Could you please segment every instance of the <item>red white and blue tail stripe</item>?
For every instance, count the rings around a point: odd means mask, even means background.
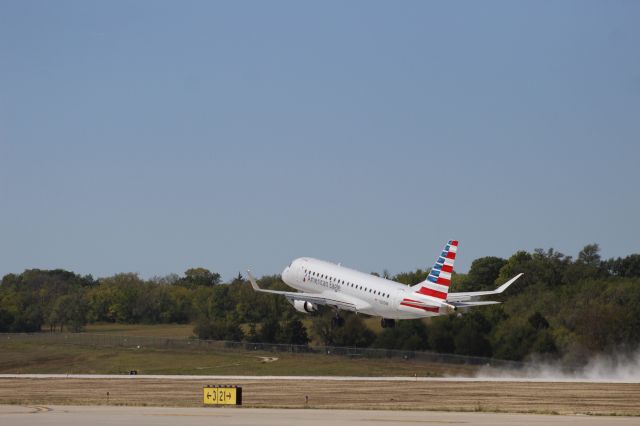
[[[458,246],[458,240],[452,240],[447,243],[431,270],[426,280],[412,287],[415,292],[442,300],[446,300],[451,282],[451,277]]]

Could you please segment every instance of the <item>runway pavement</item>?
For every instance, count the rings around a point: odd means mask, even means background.
[[[467,424],[480,425],[560,425],[564,426],[581,425],[617,426],[628,425],[638,425],[640,421],[639,417],[620,417],[560,416],[527,414],[431,412],[415,411],[326,410],[306,409],[259,409],[237,408],[169,408],[141,407],[73,406],[22,406],[0,405],[0,424],[18,426],[46,425],[51,426],[85,426],[89,424],[93,426],[112,425],[159,426],[180,424],[185,426],[198,425],[244,425],[279,426],[283,425],[310,426],[345,426],[373,424],[377,426],[404,425],[410,424],[419,425]]]
[[[563,376],[557,377],[545,376],[539,377],[489,376],[467,377],[413,377],[409,376],[391,377],[330,376],[238,376],[216,375],[157,375],[99,374],[0,374],[0,378],[25,379],[71,378],[76,379],[126,379],[130,380],[153,379],[188,380],[249,380],[272,381],[356,381],[423,382],[536,382],[563,383],[639,383],[638,378],[619,379],[601,378],[590,378]]]
[[[243,387],[243,409],[286,408],[290,410],[300,409],[311,410],[368,410],[372,413],[405,410],[409,412],[419,411],[528,413],[574,415],[579,414],[605,416],[635,416],[640,426],[640,385],[636,383],[568,383],[497,381],[493,382],[452,380],[446,381],[408,380],[400,381],[378,380],[343,380],[298,378],[285,380],[278,378],[269,379],[225,376],[198,376],[187,380],[181,376],[161,376],[155,379],[148,376],[85,376],[24,375],[17,378],[0,377],[0,404],[19,406],[122,406],[198,408],[202,406],[203,385],[231,384]]]

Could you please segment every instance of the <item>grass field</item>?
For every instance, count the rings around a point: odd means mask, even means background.
[[[99,323],[97,324],[90,324],[85,327],[85,331],[89,333],[94,333],[115,334],[123,336],[145,336],[175,338],[183,338],[196,337],[193,333],[193,324],[158,324],[154,325],[134,324]],[[377,334],[382,331],[379,318],[371,317],[363,317],[366,325]],[[312,330],[312,322],[311,318],[307,317],[303,319],[303,323],[307,330]],[[313,345],[323,345],[319,338],[311,333],[311,337],[315,339],[310,343]],[[248,325],[243,325],[244,332],[248,332]]]
[[[153,325],[133,324],[98,323],[100,324],[90,324],[85,327],[85,332],[92,333],[114,334],[121,336],[145,336],[156,337],[179,338],[185,338],[194,337],[193,330],[194,326],[191,324],[159,324]]]
[[[301,354],[282,352],[268,352],[222,349],[166,349],[154,347],[109,347],[85,344],[80,345],[61,342],[46,342],[0,339],[0,373],[21,373],[116,374],[136,370],[141,374],[272,375],[338,375],[361,376],[406,376],[437,377],[451,375],[471,376],[477,367],[469,365],[434,363],[416,360],[390,359],[356,359],[340,356],[330,356],[323,354]],[[89,324],[85,332],[109,336],[121,336],[125,338],[137,336],[189,339],[192,335],[193,326],[189,324],[138,325],[134,324]]]
[[[116,374],[136,370],[141,374],[254,375],[338,375],[361,376],[406,376],[435,377],[449,375],[472,375],[476,366],[434,363],[416,360],[390,359],[354,359],[343,356],[333,356],[322,354],[301,354],[282,352],[269,352],[221,349],[165,349],[142,347],[108,347],[5,339],[0,341],[0,373],[15,373]]]

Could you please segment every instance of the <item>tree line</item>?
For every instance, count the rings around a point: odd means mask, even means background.
[[[64,270],[27,270],[20,274],[5,274],[0,285],[0,332],[81,331],[87,323],[192,323],[196,337],[210,339],[295,344],[316,344],[411,350],[431,350],[439,352],[522,360],[532,356],[582,362],[595,353],[602,353],[622,348],[636,348],[640,342],[640,254],[605,260],[601,259],[597,243],[584,246],[575,259],[552,249],[517,252],[507,259],[490,256],[474,260],[467,274],[453,274],[451,291],[474,291],[493,288],[521,271],[526,274],[501,297],[504,304],[475,308],[463,315],[455,314],[423,320],[399,320],[395,328],[382,330],[368,325],[363,316],[346,312],[343,327],[335,327],[332,323],[333,310],[325,308],[311,315],[300,314],[282,297],[254,292],[241,274],[224,284],[219,274],[203,268],[191,268],[182,275],[173,274],[144,280],[134,273],[122,273],[98,279]],[[430,271],[418,269],[388,277],[409,286],[424,280]],[[289,290],[277,275],[259,278],[259,284],[266,289]]]

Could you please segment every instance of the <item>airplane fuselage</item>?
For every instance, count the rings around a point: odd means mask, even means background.
[[[296,292],[261,289],[249,270],[247,271],[250,283],[255,291],[284,296],[298,311],[307,313],[315,311],[319,305],[330,306],[337,311],[346,310],[369,315],[382,317],[381,324],[383,328],[394,326],[396,319],[414,319],[448,314],[455,311],[464,312],[471,307],[501,303],[496,301],[477,300],[483,296],[500,294],[522,275],[522,272],[494,290],[467,292],[449,292],[458,245],[458,240],[450,240],[445,245],[423,282],[410,286],[383,278],[344,267],[340,265],[308,257],[297,258],[282,272],[282,278],[285,283],[297,290]],[[342,320],[337,312],[335,319],[338,326]]]
[[[393,319],[411,319],[439,315],[440,309],[436,307],[418,306],[419,302],[408,286],[393,281],[324,261],[306,257],[296,259],[283,271],[282,276],[283,281],[290,286],[302,292],[316,294],[320,297],[339,300],[355,305],[356,312],[374,316]]]

